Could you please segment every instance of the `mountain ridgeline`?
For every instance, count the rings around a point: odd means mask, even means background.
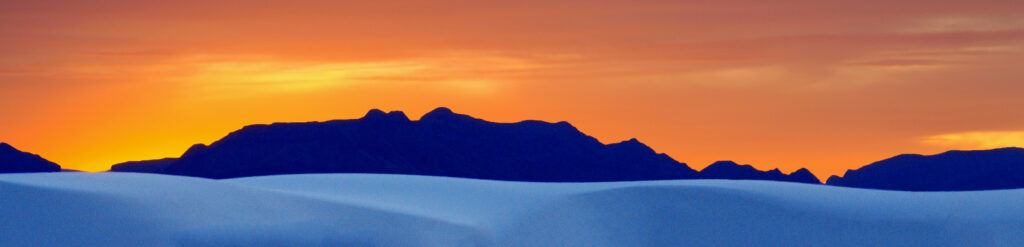
[[[153,173],[221,179],[267,175],[313,173],[371,173],[425,175],[519,181],[568,182],[685,179],[729,179],[782,181],[821,184],[818,178],[805,168],[786,175],[777,169],[763,171],[730,161],[718,161],[698,172],[664,154],[656,152],[636,139],[606,145],[579,131],[567,122],[551,123],[531,120],[514,123],[495,123],[456,113],[442,107],[430,112],[413,122],[401,112],[371,111],[359,119],[301,123],[281,123],[246,126],[209,145],[195,144],[179,158],[126,162],[112,166],[110,171]],[[1024,188],[1024,148],[1001,148],[992,150],[951,151],[936,155],[903,154],[846,172],[842,177],[832,176],[826,181],[828,185],[862,188],[913,191],[962,191]],[[5,143],[0,143],[0,173],[47,172],[62,171],[60,166],[37,155],[21,151]]]
[[[0,142],[0,173],[12,173],[35,172],[56,172],[61,171],[61,167],[57,164],[31,153],[23,152],[6,143]]]
[[[373,173],[427,175],[521,181],[568,182],[715,178],[722,179],[752,179],[820,183],[806,168],[788,176],[776,170],[766,172],[729,162],[716,165],[713,173],[698,172],[664,154],[656,152],[636,139],[606,145],[578,130],[567,122],[551,123],[531,120],[514,123],[495,123],[456,113],[442,107],[430,112],[413,122],[400,111],[387,112],[372,110],[360,119],[302,123],[281,123],[246,126],[209,145],[197,144],[190,148],[179,158],[130,162],[114,165],[110,171],[146,172],[212,178],[229,178],[281,174],[320,173]]]
[[[740,165],[732,161],[718,161],[700,171],[701,177],[705,179],[730,179],[753,180],[762,180],[785,181],[807,183],[812,183],[816,184],[821,183],[819,179],[808,170],[806,168],[802,168],[788,175],[783,173],[778,168],[767,171],[760,171],[750,165]]]
[[[843,177],[833,176],[826,181],[830,185],[863,188],[914,191],[948,191],[981,190],[1024,188],[1024,148],[1001,148],[999,149],[971,151],[950,151],[936,155],[903,154],[856,169],[847,171]]]

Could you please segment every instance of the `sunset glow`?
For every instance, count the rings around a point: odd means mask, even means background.
[[[247,124],[359,118],[369,109],[402,110],[414,119],[439,105],[486,120],[505,122],[525,120],[565,121],[606,143],[635,138],[699,170],[717,160],[733,160],[763,169],[779,168],[787,173],[805,166],[822,178],[901,153],[936,153],[951,149],[974,149],[1024,145],[1024,4],[1014,1],[761,1],[747,0],[709,1],[425,1],[414,3],[383,1],[54,1],[0,0],[0,140],[42,156],[72,170],[102,171],[119,162],[178,156],[194,143],[209,143]]]
[[[1024,146],[1024,131],[995,131],[993,132],[973,132],[961,133],[938,135],[926,138],[924,142],[934,145],[946,147],[950,147],[968,149],[975,149],[982,148],[986,149],[1006,147],[1020,147]]]

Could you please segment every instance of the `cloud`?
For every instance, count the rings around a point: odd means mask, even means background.
[[[977,131],[975,132],[969,132],[945,134],[926,137],[923,141],[925,144],[954,148],[985,149],[1007,147],[1024,147],[1024,131]]]
[[[408,63],[314,63],[279,61],[242,61],[200,63],[187,65],[193,67],[193,71],[187,75],[173,79],[182,83],[190,84],[196,88],[227,93],[249,92],[290,92],[314,90],[355,84],[365,82],[357,79],[363,77],[406,74],[425,69],[424,65]]]
[[[944,17],[936,17],[926,18],[909,22],[907,25],[897,29],[899,31],[913,33],[935,33],[958,32],[970,31],[974,32],[983,31],[997,31],[1018,30],[1024,27],[1024,18],[996,18],[984,17],[942,16]]]
[[[129,74],[159,74],[168,76],[154,80],[176,84],[206,98],[235,98],[261,94],[305,93],[314,91],[333,90],[352,86],[385,85],[393,86],[414,84],[424,87],[459,92],[474,95],[485,95],[497,92],[499,83],[526,71],[546,68],[529,58],[512,57],[488,52],[454,52],[395,60],[363,61],[328,61],[295,59],[262,55],[218,55],[214,54],[168,55],[164,58],[147,64],[126,65],[121,63],[76,65],[67,67],[67,71],[79,78],[90,77],[105,77]]]

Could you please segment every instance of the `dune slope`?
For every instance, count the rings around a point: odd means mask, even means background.
[[[219,180],[135,173],[59,173],[51,174],[0,174],[0,246],[684,246],[1024,246],[1024,197],[1024,190],[965,192],[896,192],[761,181],[697,180],[596,183],[531,183],[401,175],[337,174],[288,175]]]

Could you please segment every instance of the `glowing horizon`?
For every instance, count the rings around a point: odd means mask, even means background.
[[[440,105],[488,121],[513,122],[522,120],[567,121],[606,144],[634,138],[698,170],[718,160],[733,160],[765,170],[777,167],[788,173],[805,166],[822,179],[901,153],[933,154],[952,149],[986,149],[1003,146],[1024,146],[1024,96],[1024,69],[1024,6],[1010,1],[899,1],[826,2],[803,0],[766,1],[738,0],[707,2],[667,1],[497,1],[485,3],[456,0],[421,3],[397,1],[358,2],[305,0],[286,3],[249,3],[192,0],[150,3],[131,1],[0,1],[0,140],[74,170],[101,171],[118,162],[178,156],[194,143],[209,143],[245,125],[278,122],[299,122],[359,118],[369,109],[400,110],[414,118]]]

